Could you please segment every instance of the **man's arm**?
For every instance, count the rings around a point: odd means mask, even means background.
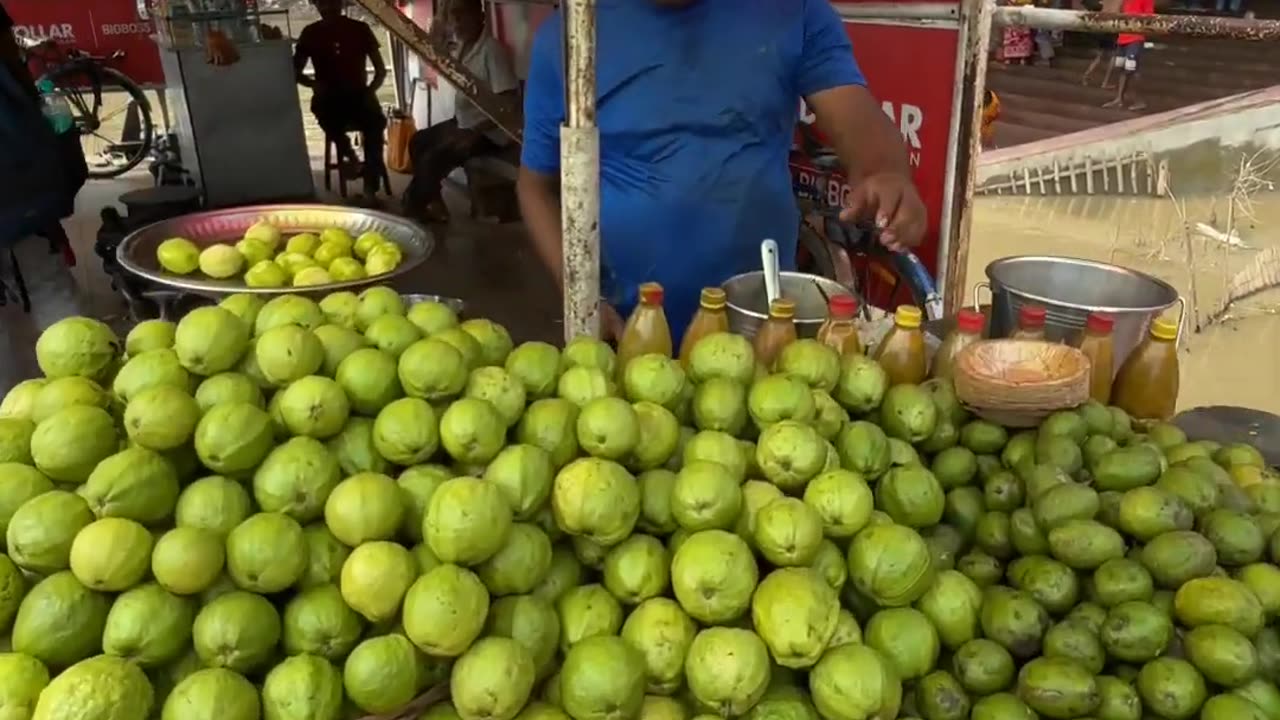
[[[382,55],[380,45],[371,28],[366,25],[366,29],[368,33],[369,47],[367,55],[374,68],[374,74],[370,82],[369,89],[375,91],[381,87],[385,81],[388,73],[385,61]]]
[[[293,60],[296,81],[299,85],[310,88],[315,88],[314,78],[306,76],[305,70],[310,60],[311,52],[307,28],[304,28],[295,45]]]
[[[805,0],[805,31],[804,54],[798,76],[798,89],[815,115],[818,127],[830,140],[854,188],[852,207],[841,216],[845,219],[873,219],[881,231],[882,240],[892,248],[917,245],[922,239],[927,219],[923,205],[911,181],[911,171],[905,146],[901,136],[866,87],[841,20],[826,0]]]
[[[876,100],[864,86],[847,85],[822,91],[806,98],[806,102],[815,115],[817,125],[830,142],[845,169],[852,185],[864,178],[886,172],[897,173],[909,177],[910,171],[907,153],[899,131],[892,125]]]
[[[562,288],[562,244],[559,189],[560,152],[559,145],[559,130],[564,118],[562,79],[560,72],[559,25],[558,14],[545,21],[535,36],[525,94],[524,110],[525,122],[521,162],[517,183],[517,192],[521,211],[536,253]]]

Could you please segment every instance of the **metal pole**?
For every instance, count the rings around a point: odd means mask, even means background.
[[[600,336],[600,322],[599,135],[596,121],[596,0],[566,0],[561,5],[565,16],[566,74],[566,122],[561,128],[561,202],[563,258],[563,298],[564,330],[566,342],[579,335]]]
[[[1039,29],[1113,34],[1118,33],[1135,33],[1147,35],[1170,35],[1190,37],[1209,37],[1259,41],[1280,39],[1280,20],[1248,19],[1186,15],[1125,15],[1095,12],[1029,7],[1000,7],[995,10],[994,23],[1005,26],[1025,26]]]
[[[976,9],[970,13],[967,52],[964,75],[965,84],[972,90],[966,96],[964,109],[969,122],[966,135],[965,162],[958,168],[957,177],[961,179],[960,194],[954,201],[958,206],[959,225],[954,242],[947,247],[946,258],[940,258],[940,265],[946,268],[944,279],[944,312],[949,315],[955,313],[964,303],[967,266],[973,208],[973,200],[977,179],[977,160],[981,150],[981,136],[983,104],[992,28],[992,16],[996,8],[993,0],[978,0]]]

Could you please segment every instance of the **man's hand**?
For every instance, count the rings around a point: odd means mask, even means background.
[[[602,301],[599,307],[601,332],[602,336],[606,340],[620,341],[625,328],[625,322],[618,311],[609,303]]]
[[[872,220],[880,233],[880,240],[887,248],[896,252],[920,245],[927,225],[927,211],[910,178],[898,172],[884,172],[864,177],[853,190],[850,206],[841,212],[840,219],[845,222]]]

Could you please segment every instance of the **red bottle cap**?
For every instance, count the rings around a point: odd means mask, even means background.
[[[640,302],[649,305],[660,305],[663,303],[664,295],[663,287],[659,284],[654,282],[647,282],[642,284],[638,287]]]
[[[1090,331],[1096,333],[1104,334],[1112,332],[1114,325],[1114,318],[1110,315],[1102,313],[1091,313],[1087,316],[1086,323],[1086,328]]]
[[[830,317],[844,320],[853,318],[858,310],[858,304],[856,299],[849,295],[839,294],[830,298],[829,303],[829,313]]]
[[[1025,305],[1020,308],[1019,315],[1019,327],[1032,329],[1044,327],[1046,319],[1046,312],[1045,308],[1037,305]]]
[[[957,328],[962,332],[968,334],[980,334],[984,329],[986,320],[984,314],[977,310],[966,308],[960,310],[957,315]]]

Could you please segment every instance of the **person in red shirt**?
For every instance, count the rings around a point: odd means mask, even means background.
[[[387,69],[377,40],[367,24],[343,15],[344,0],[312,0],[322,19],[303,28],[295,48],[294,63],[298,84],[314,89],[311,109],[325,135],[336,143],[347,176],[353,174],[361,165],[346,134],[351,131],[360,131],[365,157],[361,173],[367,202],[374,202],[383,172],[383,151],[386,120],[375,92],[386,79]],[[366,70],[366,62],[373,64],[374,74],[370,80]],[[313,67],[313,77],[303,75],[308,63]]]
[[[1123,33],[1116,38],[1117,49],[1114,59],[1114,68],[1123,70],[1119,80],[1116,98],[1104,105],[1104,107],[1126,107],[1131,110],[1138,111],[1146,108],[1146,103],[1139,99],[1135,89],[1139,67],[1139,61],[1145,41],[1143,34]],[[1121,12],[1127,15],[1150,15],[1155,14],[1154,0],[1123,0]]]

